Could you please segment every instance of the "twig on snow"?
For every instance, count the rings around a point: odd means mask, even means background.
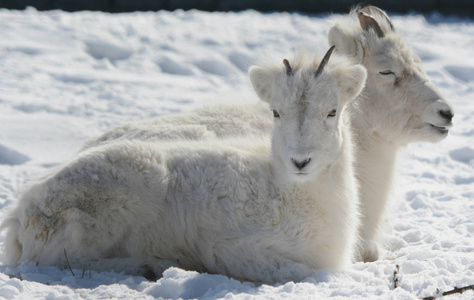
[[[459,288],[455,287],[454,289],[444,292],[440,295],[421,298],[421,300],[433,300],[441,297],[450,295],[458,293],[462,293],[469,290],[473,290],[474,292],[474,285],[469,285],[471,286],[467,286]],[[437,288],[437,294],[439,294],[439,290]]]
[[[82,278],[84,278],[86,270],[86,264],[83,265]],[[91,278],[91,263],[89,263],[89,278]]]
[[[399,280],[398,275],[400,271],[400,267],[397,263],[396,268],[396,269],[393,274],[394,289],[398,288],[399,286]]]
[[[65,248],[63,248],[64,252],[64,253],[68,267],[73,276],[75,276],[75,274],[74,274],[69,262],[66,252]]]

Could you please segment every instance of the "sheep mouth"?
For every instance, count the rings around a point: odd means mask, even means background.
[[[300,172],[295,172],[297,171],[293,172],[292,173],[292,177],[293,175],[294,179],[300,181],[298,180],[303,180],[303,182],[308,175],[308,173]]]
[[[443,134],[448,132],[450,130],[446,127],[442,126],[438,126],[431,124],[429,124],[431,127],[432,128],[439,132],[439,133],[443,133]]]
[[[301,184],[307,182],[310,178],[309,173],[299,172],[293,172],[293,181]]]

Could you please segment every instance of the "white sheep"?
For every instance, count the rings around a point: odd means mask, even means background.
[[[401,33],[396,31],[388,16],[378,8],[370,6],[353,9],[345,22],[333,26],[329,32],[329,43],[336,46],[336,51],[353,58],[365,66],[368,72],[366,87],[356,101],[349,104],[355,139],[356,156],[355,160],[361,194],[360,196],[362,217],[360,254],[358,260],[373,261],[379,258],[380,230],[392,183],[397,154],[401,148],[411,142],[420,141],[437,142],[446,137],[449,129],[452,125],[453,111],[452,107],[431,82],[423,70],[420,59],[405,42]],[[240,105],[223,105],[217,108],[205,108],[184,114],[151,119],[113,129],[102,136],[88,142],[86,148],[112,141],[118,137],[143,140],[167,138],[174,139],[186,138],[199,140],[246,135],[265,135],[271,132],[271,115],[262,113],[263,107],[242,109]],[[167,133],[167,123],[180,125],[182,130],[175,126],[172,134]],[[175,134],[176,130],[183,134]]]
[[[351,123],[355,133],[355,141],[356,155],[355,162],[359,185],[362,216],[361,236],[362,240],[360,259],[370,262],[379,258],[379,233],[391,186],[397,154],[400,148],[411,142],[420,141],[437,142],[446,137],[452,124],[453,110],[450,104],[440,93],[423,70],[420,59],[405,42],[401,33],[397,32],[388,16],[381,9],[371,6],[352,10],[350,20],[345,24],[337,24],[329,30],[329,43],[336,45],[337,51],[354,58],[366,67],[368,74],[366,86],[361,95],[350,107]]]
[[[336,55],[328,62],[332,47],[321,62],[312,56],[303,55],[283,64],[251,68],[249,73],[252,84],[259,97],[270,104],[275,118],[272,139],[246,137],[225,140],[162,142],[122,140],[84,150],[76,158],[35,182],[26,190],[4,224],[8,231],[5,243],[9,261],[13,263],[31,261],[41,264],[61,265],[67,262],[78,268],[90,262],[95,269],[107,269],[152,277],[170,266],[231,276],[238,279],[270,283],[304,279],[318,269],[332,269],[346,266],[351,263],[357,237],[358,215],[357,184],[353,173],[351,135],[346,105],[357,96],[364,86],[366,72],[363,67]]]

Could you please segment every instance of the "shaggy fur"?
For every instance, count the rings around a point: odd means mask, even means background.
[[[270,135],[273,127],[272,113],[268,106],[268,103],[262,102],[250,104],[246,103],[236,104],[238,103],[209,105],[198,108],[190,112],[160,117],[124,125],[114,128],[98,137],[95,137],[85,143],[82,150],[120,140],[162,141],[181,140],[210,140],[218,138],[253,136],[258,137]]]
[[[7,228],[6,253],[11,264],[29,261],[41,264],[65,264],[64,250],[73,268],[90,262],[98,270],[110,269],[141,275],[159,274],[171,265],[194,270],[228,275],[239,279],[271,283],[305,279],[317,269],[330,269],[343,267],[351,263],[357,238],[358,216],[357,184],[353,173],[351,137],[346,105],[362,91],[366,76],[365,68],[335,55],[319,76],[313,75],[319,62],[315,57],[303,57],[291,61],[294,73],[289,77],[282,64],[251,68],[249,75],[257,95],[279,113],[273,129],[273,139],[251,137],[201,141],[191,140],[186,132],[182,140],[143,141],[121,138],[85,149],[73,160],[55,169],[29,186],[3,225]],[[308,160],[304,167],[294,161]]]

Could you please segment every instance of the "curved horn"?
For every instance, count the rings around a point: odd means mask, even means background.
[[[360,24],[360,25],[364,31],[367,31],[372,28],[379,38],[383,38],[384,37],[384,33],[375,19],[370,15],[362,11],[358,11],[358,17]]]
[[[388,16],[384,11],[377,7],[373,6],[365,6],[359,10],[359,12],[363,12],[369,15],[374,15],[374,13],[377,13],[385,19],[385,20],[389,25],[391,30],[395,32],[395,28],[393,24]]]
[[[373,6],[367,6],[359,10],[357,14],[361,28],[365,31],[368,31],[369,29],[373,29],[379,38],[384,38],[385,34],[380,25],[374,16],[376,16],[380,19],[378,20],[384,22],[389,25],[385,28],[387,30],[395,31],[394,27],[388,16],[387,16],[385,12],[378,8]]]
[[[335,47],[335,45],[333,45],[327,52],[321,62],[315,74],[315,78],[316,77],[321,74],[325,66],[328,62],[331,55]]]
[[[293,72],[288,60],[287,59],[283,59],[283,64],[284,64],[286,68],[286,72],[288,76],[294,75],[293,74]]]

